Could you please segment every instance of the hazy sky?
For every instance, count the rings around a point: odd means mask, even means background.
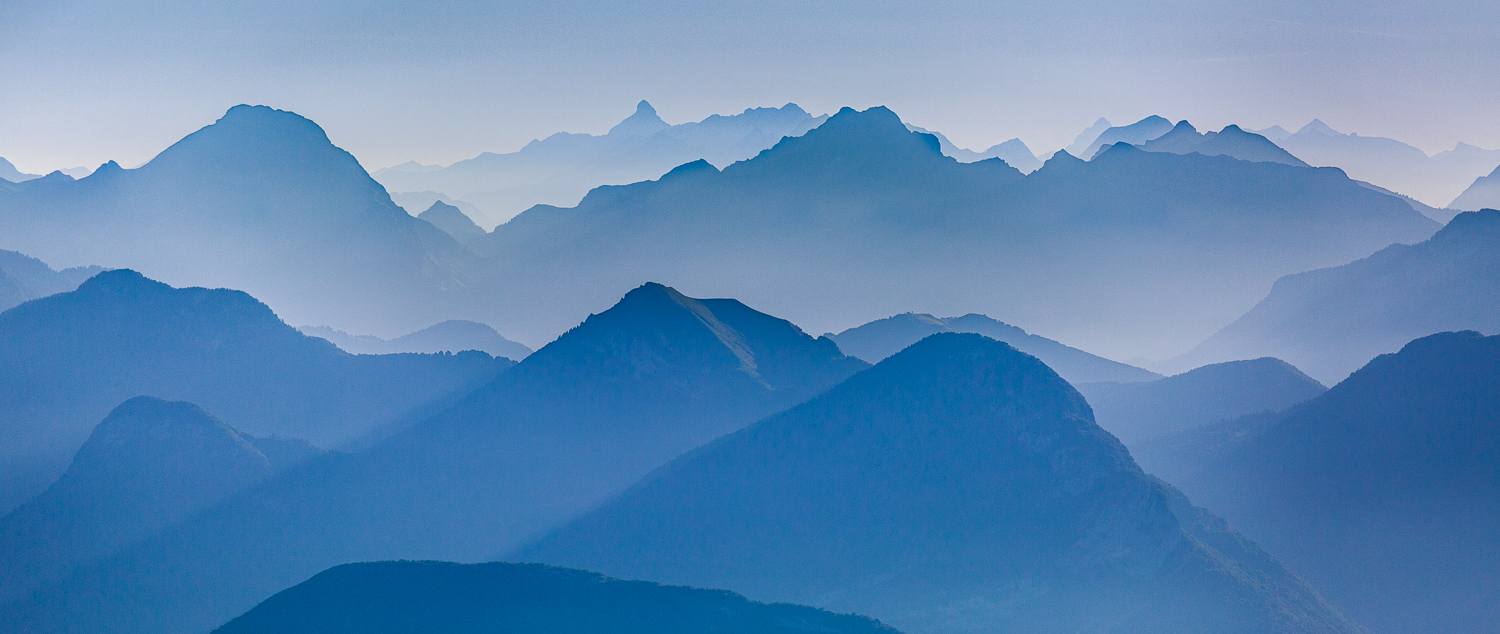
[[[603,133],[644,97],[671,123],[794,101],[817,115],[844,106],[888,105],[910,122],[944,132],[961,146],[982,148],[1018,135],[1039,154],[1057,149],[1101,115],[1119,125],[1155,113],[1216,129],[1228,123],[1295,128],[1318,116],[1337,129],[1398,138],[1435,153],[1460,141],[1500,148],[1500,5],[1495,0],[1319,2],[1305,0],[1104,2],[788,2],[688,1],[414,2],[204,1],[0,0],[0,154],[30,173],[115,160],[133,167],[237,103],[265,104],[306,114],[371,169],[409,160],[444,164],[485,151],[512,151],[531,139],[558,131]]]

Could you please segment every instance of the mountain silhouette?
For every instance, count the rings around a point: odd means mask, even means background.
[[[906,313],[826,336],[833,340],[846,353],[874,364],[930,335],[939,332],[972,332],[1009,344],[1021,351],[1037,357],[1071,383],[1112,381],[1124,383],[1159,379],[1159,375],[1143,369],[1102,358],[1042,337],[1030,334],[1019,328],[977,314],[941,319],[926,314]]]
[[[895,630],[865,617],[832,613],[803,606],[756,603],[727,591],[668,586],[607,578],[595,573],[537,565],[498,563],[470,564],[401,561],[349,564],[332,568],[272,597],[214,632],[218,634],[382,634],[474,634],[498,632],[552,632],[558,634],[710,634],[798,634],[817,631],[832,634],[895,634]]]
[[[236,287],[262,299],[296,323],[321,323],[364,332],[406,332],[445,317],[450,293],[464,286],[476,258],[447,234],[399,208],[351,155],[331,143],[322,129],[302,116],[261,106],[235,106],[216,122],[185,137],[139,168],[126,170],[111,162],[84,179],[47,182],[50,177],[24,183],[20,191],[0,194],[0,248],[14,249],[62,267],[88,264],[133,269],[176,286]]]
[[[494,222],[503,221],[536,204],[575,205],[590,189],[605,185],[621,185],[660,177],[675,166],[701,159],[721,167],[749,158],[777,143],[783,136],[798,136],[822,123],[827,116],[814,117],[793,103],[779,108],[752,108],[734,116],[713,115],[704,120],[672,126],[662,121],[650,104],[641,100],[635,113],[603,135],[558,133],[530,143],[518,151],[504,154],[488,153],[444,167],[405,165],[376,171],[375,178],[393,192],[434,192],[475,206]]]
[[[353,335],[326,327],[303,327],[298,329],[307,335],[326,339],[342,349],[353,354],[378,354],[460,352],[467,350],[479,350],[496,357],[518,360],[527,357],[533,351],[523,345],[505,338],[488,325],[462,320],[450,320],[391,340],[386,340],[368,335]]]
[[[491,379],[508,364],[483,354],[350,356],[325,341],[303,335],[280,321],[268,307],[243,292],[194,288],[176,289],[125,269],[95,275],[76,290],[28,302],[0,314],[0,470],[6,511],[34,495],[56,479],[99,421],[124,400],[141,395],[194,402],[252,434],[300,437],[326,449],[454,400]]]
[[[1452,149],[1429,157],[1424,151],[1393,139],[1341,133],[1316,119],[1296,132],[1271,140],[1299,158],[1315,166],[1331,166],[1343,169],[1350,177],[1409,195],[1441,212],[1433,217],[1440,222],[1447,222],[1460,209],[1449,203],[1477,178],[1500,166],[1500,150],[1487,150],[1460,142]],[[1493,203],[1471,207],[1466,211],[1500,204]],[[1447,203],[1448,210],[1440,209]]]
[[[273,594],[326,568],[348,562],[393,559],[481,560],[511,549],[614,495],[672,458],[767,415],[810,398],[869,365],[841,354],[833,341],[811,338],[792,324],[726,299],[694,300],[660,284],[646,284],[625,295],[614,307],[591,317],[449,409],[357,454],[329,454],[171,529],[156,539],[79,572],[69,581],[0,611],[0,620],[42,631],[107,628],[115,632],[198,632],[222,623]]]
[[[1487,176],[1480,177],[1461,194],[1448,205],[1451,210],[1477,210],[1485,208],[1500,208],[1500,167],[1497,168]]]
[[[933,135],[939,142],[939,149],[945,155],[954,158],[962,163],[970,163],[992,158],[999,158],[1023,173],[1029,173],[1041,167],[1042,163],[1019,138],[1014,138],[980,152],[958,147],[943,134],[913,125],[907,124],[909,130]]]
[[[12,183],[18,183],[42,177],[40,175],[21,173],[12,163],[0,156],[0,179]]]
[[[1080,156],[1085,155],[1092,144],[1104,131],[1109,129],[1113,125],[1106,119],[1102,117],[1078,135],[1071,144],[1062,150],[1072,156]]]
[[[627,493],[519,552],[519,558],[668,583],[725,587],[757,600],[789,601],[868,614],[907,632],[1197,632],[1360,631],[1271,558],[1215,522],[1137,468],[1124,447],[1095,425],[1083,398],[1039,360],[976,334],[939,333],[923,340],[812,400],[714,442],[664,466]],[[1203,539],[1234,545],[1221,552]]]
[[[1114,435],[1133,450],[1139,443],[1154,437],[1246,415],[1269,411],[1280,411],[1323,393],[1327,388],[1291,365],[1273,357],[1208,365],[1170,377],[1144,383],[1074,383],[1088,401],[1099,425]],[[1155,473],[1152,465],[1135,456],[1145,469]]]
[[[1165,118],[1153,115],[1129,125],[1108,128],[1098,135],[1078,157],[1084,157],[1095,158],[1106,146],[1121,143],[1139,146],[1164,135],[1171,131],[1174,126]]]
[[[1216,511],[1298,571],[1349,614],[1377,633],[1402,634],[1424,632],[1480,633],[1500,629],[1500,554],[1494,532],[1500,517],[1500,338],[1468,331],[1437,334],[1412,341],[1396,353],[1381,355],[1321,396],[1249,429],[1253,432],[1228,445],[1180,483],[1192,497]]]
[[[815,129],[720,171],[705,162],[686,163],[656,181],[595,189],[576,208],[537,206],[498,227],[476,249],[489,257],[491,274],[475,286],[487,302],[474,316],[521,340],[547,340],[579,314],[601,310],[597,298],[618,296],[648,278],[696,293],[735,296],[822,333],[922,306],[938,315],[974,311],[1047,327],[1058,338],[1102,356],[1162,358],[1186,350],[1251,308],[1281,275],[1349,262],[1395,242],[1424,240],[1440,227],[1400,200],[1362,187],[1339,172],[1210,156],[1145,152],[1121,143],[1089,163],[1061,152],[1028,176],[995,159],[965,164],[943,155],[934,136],[912,132],[888,109],[842,110]]]
[[[1171,131],[1140,146],[1142,150],[1180,154],[1198,153],[1209,156],[1223,155],[1248,161],[1271,162],[1306,167],[1306,163],[1281,148],[1261,135],[1247,132],[1234,125],[1227,126],[1220,132],[1199,133],[1190,123],[1185,120],[1176,124]]]
[[[1500,210],[1461,213],[1429,240],[1414,245],[1398,244],[1346,265],[1288,276],[1277,281],[1269,294],[1251,310],[1173,364],[1189,366],[1218,360],[1270,355],[1284,359],[1328,385],[1339,381],[1377,355],[1396,350],[1409,340],[1441,331],[1475,329],[1484,332],[1500,332],[1500,315],[1492,309],[1500,300]]]
[[[0,250],[0,313],[29,300],[76,289],[83,281],[102,271],[100,267],[94,266],[73,268],[55,271],[39,260],[17,252]]]
[[[70,569],[146,538],[201,509],[269,478],[275,472],[310,459],[319,451],[304,441],[274,437],[258,438],[244,434],[192,404],[138,396],[116,407],[93,431],[64,474],[43,493],[0,520],[0,567],[8,572],[0,580],[0,603],[8,603],[46,583],[59,581]]]
[[[424,220],[443,230],[461,243],[467,243],[477,237],[485,235],[486,232],[469,217],[456,207],[439,200],[434,202],[427,210],[418,215],[419,219]]]

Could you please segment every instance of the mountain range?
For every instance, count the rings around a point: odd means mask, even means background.
[[[14,165],[4,158],[0,158],[0,180],[4,180],[13,183],[17,183],[42,177],[40,175],[21,173]]]
[[[473,634],[501,632],[546,632],[558,634],[799,634],[809,632],[833,634],[899,634],[894,630],[865,617],[832,613],[802,606],[751,602],[734,593],[606,578],[594,573],[537,565],[494,563],[464,565],[451,563],[403,561],[350,564],[332,568],[280,593],[214,631],[218,634]]]
[[[48,583],[54,583],[79,566],[140,541],[202,509],[268,479],[274,473],[311,459],[320,451],[305,441],[273,437],[255,437],[241,432],[189,402],[171,402],[144,396],[131,399],[112,410],[77,452],[66,472],[43,493],[0,520],[0,568],[8,572],[0,578],[0,604],[8,603]]]
[[[779,108],[751,108],[738,115],[714,115],[698,122],[670,125],[662,121],[651,104],[641,100],[635,113],[603,135],[559,133],[533,142],[514,153],[500,154],[487,152],[445,167],[404,164],[376,171],[373,176],[392,192],[437,192],[474,205],[485,215],[480,224],[489,228],[536,204],[575,205],[589,190],[604,185],[621,185],[656,178],[678,165],[700,159],[722,167],[752,157],[787,136],[798,136],[822,123],[827,115],[814,117],[793,103]]]
[[[1500,150],[1487,150],[1463,143],[1457,144],[1453,149],[1430,156],[1420,149],[1392,139],[1341,133],[1315,119],[1293,134],[1279,127],[1256,131],[1301,159],[1315,166],[1335,166],[1344,170],[1351,178],[1372,183],[1413,197],[1435,208],[1451,208],[1434,219],[1445,223],[1460,208],[1451,203],[1476,178],[1500,167]]]
[[[1170,132],[1174,126],[1165,118],[1153,115],[1129,125],[1108,127],[1092,140],[1084,151],[1076,156],[1090,160],[1097,157],[1107,146],[1122,143],[1138,146],[1143,145]]]
[[[129,268],[177,286],[227,287],[243,290],[274,305],[279,313],[296,323],[319,323],[390,336],[456,316],[442,298],[464,286],[477,257],[444,232],[400,209],[350,154],[334,146],[320,127],[298,115],[261,106],[236,106],[216,122],[189,135],[137,169],[125,170],[112,161],[82,180],[41,178],[18,185],[16,191],[0,192],[0,247],[21,251],[55,265]]]
[[[1345,612],[1379,634],[1494,632],[1500,624],[1500,549],[1495,528],[1500,519],[1500,337],[1469,332],[1441,333],[1412,341],[1395,353],[1381,355],[1324,394],[1267,420],[1238,421],[1239,431],[1178,445],[1179,454],[1197,453],[1198,467],[1177,480],[1192,498],[1216,511],[1306,578]]]
[[[198,632],[222,623],[279,591],[333,565],[350,562],[392,559],[482,560],[513,548],[621,491],[670,459],[772,413],[812,397],[869,365],[842,354],[831,340],[810,338],[790,323],[752,310],[735,300],[694,300],[662,285],[647,284],[624,296],[614,308],[597,314],[444,411],[363,451],[327,454],[171,528],[143,544],[85,568],[63,583],[0,610],[0,619],[35,631]]]
[[[908,130],[934,135],[939,142],[939,149],[944,155],[952,157],[962,163],[970,163],[993,158],[998,158],[1020,171],[1028,174],[1041,167],[1042,163],[1019,138],[1014,138],[999,144],[994,145],[981,152],[958,147],[943,134],[916,126],[907,123]]]
[[[0,483],[0,500],[7,511],[33,496],[57,478],[100,420],[120,403],[140,395],[197,403],[247,433],[301,438],[327,449],[411,421],[411,417],[452,402],[490,380],[511,364],[482,353],[369,356],[349,355],[323,340],[303,335],[279,320],[270,308],[243,292],[171,287],[127,269],[98,273],[75,290],[34,300],[0,313]]]
[[[836,343],[846,353],[871,363],[876,363],[930,335],[939,332],[972,332],[1006,343],[1021,351],[1039,358],[1066,380],[1073,384],[1110,381],[1124,383],[1155,380],[1162,377],[1150,371],[1102,358],[1039,336],[1029,334],[1021,329],[978,314],[942,319],[925,314],[907,313],[879,320],[838,333],[825,335]]]
[[[813,399],[718,440],[664,466],[628,492],[518,552],[518,558],[667,583],[729,588],[757,600],[786,601],[870,615],[907,632],[1347,632],[1362,631],[1272,558],[1136,466],[1123,446],[1095,424],[1083,397],[1037,359],[977,334],[939,333],[924,339]]]
[[[513,360],[523,359],[532,352],[530,348],[505,338],[489,326],[475,322],[460,320],[449,320],[391,340],[385,340],[369,335],[353,335],[327,327],[302,327],[298,330],[307,335],[327,340],[350,354],[381,354],[459,352],[470,350],[479,350],[495,357],[502,357]]]
[[[84,281],[103,270],[98,266],[78,267],[55,271],[39,260],[17,252],[0,250],[0,311],[7,310],[26,301],[76,289]]]
[[[1349,264],[1287,276],[1277,281],[1269,294],[1250,311],[1169,365],[1190,367],[1207,362],[1271,355],[1285,360],[1327,384],[1336,383],[1379,354],[1394,351],[1412,339],[1442,331],[1471,329],[1491,333],[1500,332],[1500,316],[1495,310],[1500,294],[1500,210],[1461,213],[1430,239],[1417,244],[1397,244]]]
[[[1141,145],[1141,149],[1153,152],[1167,152],[1177,154],[1197,153],[1209,156],[1224,155],[1248,161],[1271,162],[1304,167],[1309,165],[1261,135],[1247,132],[1234,125],[1227,126],[1219,132],[1199,133],[1188,121],[1182,120],[1166,133]]]
[[[1145,152],[1120,142],[1089,163],[1061,153],[1027,176],[995,159],[964,164],[940,153],[935,137],[911,131],[885,107],[861,112],[846,108],[803,136],[786,138],[768,151],[720,171],[704,161],[678,167],[658,181],[595,189],[576,208],[534,207],[493,231],[481,247],[495,273],[481,282],[476,299],[507,298],[472,310],[520,341],[544,340],[577,314],[599,310],[598,298],[617,296],[645,279],[661,279],[699,293],[737,296],[810,327],[830,331],[923,306],[926,310],[1002,314],[1020,324],[1046,324],[1047,335],[1105,356],[1128,357],[1191,347],[1252,307],[1281,275],[1349,262],[1395,242],[1423,240],[1440,227],[1399,199],[1367,189],[1336,170],[1237,160],[1229,157]]]

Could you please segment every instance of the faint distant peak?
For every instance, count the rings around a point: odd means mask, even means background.
[[[1297,134],[1319,134],[1331,136],[1343,136],[1343,134],[1335,130],[1327,125],[1319,119],[1314,119],[1297,131]]]
[[[637,104],[636,112],[609,130],[608,135],[631,136],[647,136],[671,127],[659,117],[657,111],[645,99]]]

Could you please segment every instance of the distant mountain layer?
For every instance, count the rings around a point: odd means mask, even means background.
[[[0,250],[0,311],[7,310],[26,301],[76,289],[83,281],[104,270],[97,266],[81,267],[55,271],[40,261],[17,252]]]
[[[434,202],[427,210],[418,215],[419,219],[426,221],[441,229],[460,242],[465,243],[487,233],[459,208],[439,200]]]
[[[1166,134],[1140,145],[1141,149],[1154,152],[1167,152],[1177,154],[1197,153],[1210,156],[1224,155],[1249,161],[1270,162],[1306,167],[1306,163],[1292,155],[1263,136],[1243,131],[1237,126],[1231,125],[1218,132],[1200,133],[1186,120],[1180,122]]]
[[[1495,171],[1486,176],[1478,178],[1461,195],[1448,205],[1450,209],[1467,211],[1488,208],[1500,208],[1500,167],[1496,167]]]
[[[59,475],[98,422],[123,401],[142,394],[197,403],[249,434],[301,437],[323,447],[332,447],[391,426],[411,423],[407,418],[446,404],[491,379],[510,364],[479,353],[428,355],[353,356],[322,340],[302,335],[279,320],[268,307],[243,292],[197,288],[176,289],[126,269],[96,274],[76,290],[28,302],[0,314],[0,497],[6,511],[36,494]]]
[[[828,389],[868,365],[842,354],[831,340],[811,338],[790,323],[753,310],[732,299],[695,300],[662,285],[648,284],[629,293],[614,307],[595,315],[447,410],[362,452],[328,455],[167,531],[162,536],[84,570],[66,583],[0,611],[0,620],[40,631],[100,630],[162,634],[201,632],[246,611],[275,592],[337,563],[391,559],[483,560],[509,550],[618,493],[674,457]]]
[[[478,258],[443,231],[399,208],[351,155],[331,143],[321,127],[295,114],[260,106],[236,106],[216,122],[182,139],[138,169],[126,170],[111,162],[80,181],[56,174],[17,185],[13,191],[0,191],[0,248],[17,250],[60,267],[95,264],[111,268],[129,268],[177,286],[227,287],[243,290],[274,305],[279,314],[297,323],[333,324],[362,332],[404,332],[451,317],[450,295],[469,281]]]
[[[866,324],[829,336],[845,352],[868,362],[876,363],[930,335],[939,332],[973,332],[1012,345],[1021,351],[1037,357],[1073,384],[1106,381],[1126,383],[1159,379],[1160,375],[1140,368],[1098,357],[978,314],[942,319],[925,314],[906,313]]]
[[[1253,309],[1173,363],[1186,367],[1214,361],[1269,355],[1284,359],[1328,385],[1339,381],[1377,355],[1399,349],[1408,340],[1437,332],[1468,329],[1500,334],[1500,256],[1500,210],[1461,213],[1429,240],[1414,245],[1398,244],[1346,265],[1288,276],[1277,281],[1270,294]]]
[[[671,462],[621,496],[517,553],[520,558],[669,583],[726,587],[758,600],[790,601],[867,614],[913,634],[987,632],[1360,632],[1291,573],[1215,518],[1143,473],[1120,444],[1095,424],[1082,397],[1039,360],[976,334],[934,334],[806,403],[770,417]]]
[[[18,183],[29,180],[40,178],[40,175],[21,173],[14,165],[4,158],[0,158],[0,180],[4,180],[13,183]]]
[[[1139,146],[1167,134],[1173,129],[1173,125],[1165,118],[1153,115],[1127,126],[1110,127],[1097,136],[1078,157],[1088,159],[1095,158],[1106,146],[1121,143]]]
[[[590,190],[601,185],[620,185],[657,178],[677,165],[702,159],[721,167],[752,157],[777,143],[783,136],[798,136],[822,123],[827,116],[813,117],[793,103],[779,108],[753,108],[732,116],[713,115],[699,122],[671,125],[663,122],[649,103],[641,101],[634,114],[602,136],[560,133],[532,142],[517,152],[500,154],[486,152],[474,158],[435,169],[421,165],[400,166],[379,170],[373,175],[387,188],[397,192],[435,191],[477,206],[487,217],[486,228],[505,221],[535,204],[574,205]]]
[[[1087,398],[1099,425],[1113,434],[1133,450],[1137,444],[1150,438],[1255,413],[1280,411],[1327,391],[1324,386],[1285,362],[1271,357],[1210,365],[1159,380],[1141,383],[1095,383],[1075,384]],[[1155,471],[1137,456],[1137,460],[1149,471]]]
[[[1440,227],[1402,201],[1351,182],[1338,170],[1236,160],[1228,157],[1141,151],[1122,142],[1089,163],[1061,153],[1027,176],[995,159],[965,164],[943,155],[934,136],[909,131],[891,110],[875,108],[861,113],[846,108],[804,136],[788,138],[755,158],[718,170],[703,161],[679,167],[657,181],[596,189],[576,208],[535,207],[498,227],[476,248],[490,259],[493,274],[477,284],[477,296],[492,299],[478,316],[522,341],[546,340],[578,315],[601,310],[598,298],[617,296],[646,279],[661,278],[699,293],[746,298],[813,330],[826,331],[923,306],[934,312],[1002,314],[1021,323],[1045,324],[1058,338],[1100,355],[1122,357],[1187,349],[1253,306],[1281,275],[1345,263],[1396,242],[1424,240]]]
[[[367,335],[356,336],[326,327],[303,327],[298,329],[305,334],[325,339],[351,354],[379,354],[457,352],[468,350],[479,350],[496,357],[520,360],[531,354],[531,350],[523,345],[505,338],[489,326],[475,322],[460,320],[449,320],[410,334],[390,340],[385,340]]]
[[[607,578],[594,573],[537,565],[498,563],[470,564],[404,561],[350,564],[335,567],[278,594],[214,631],[218,634],[484,634],[499,632],[547,632],[553,634],[784,634],[897,634],[894,630],[868,618],[838,614],[796,605],[755,603],[728,591],[668,586]]]
[[[1459,142],[1453,149],[1429,157],[1424,151],[1393,139],[1340,133],[1317,119],[1292,134],[1279,129],[1260,131],[1272,141],[1311,165],[1340,167],[1354,179],[1368,182],[1415,198],[1432,207],[1460,209],[1449,203],[1477,178],[1500,166],[1500,150],[1487,150]],[[1450,211],[1435,218],[1445,223],[1457,211]],[[1499,202],[1480,206],[1500,206]]]
[[[145,396],[133,398],[113,410],[97,427],[78,451],[67,471],[42,494],[0,520],[0,568],[8,571],[0,580],[0,603],[11,602],[47,583],[59,581],[74,568],[144,539],[202,509],[269,478],[275,472],[311,459],[320,451],[304,441],[273,437],[257,438],[241,432],[190,403],[165,401]]]
[[[1178,481],[1190,496],[1218,512],[1304,576],[1335,603],[1374,632],[1393,634],[1436,632],[1475,634],[1500,631],[1500,548],[1495,531],[1500,522],[1500,337],[1463,332],[1438,334],[1410,342],[1397,353],[1382,355],[1321,396],[1265,421],[1241,421],[1239,433],[1213,442],[1182,445],[1182,449],[1209,450],[1198,456],[1201,466]]]
[[[913,131],[930,134],[938,138],[940,151],[945,155],[952,157],[962,163],[970,163],[993,158],[999,158],[1023,173],[1030,173],[1041,167],[1042,163],[1019,138],[1011,139],[980,152],[957,147],[943,134],[908,124],[907,128]]]

